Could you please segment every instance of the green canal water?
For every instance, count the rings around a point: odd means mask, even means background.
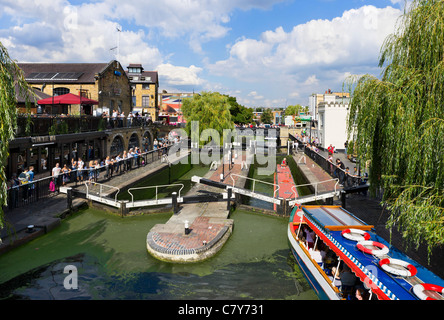
[[[243,210],[236,210],[230,215],[234,222],[234,230],[228,241],[217,255],[206,261],[190,264],[179,264],[163,262],[152,257],[146,250],[146,235],[155,224],[166,223],[172,213],[164,213],[141,215],[122,218],[90,207],[62,221],[61,226],[47,234],[5,254],[0,257],[0,299],[98,299],[143,300],[190,299],[262,299],[286,299],[309,300],[317,298],[292,257],[287,240],[287,218],[267,216]],[[76,266],[78,276],[78,289],[65,289],[64,281],[68,274],[64,273],[65,266]],[[189,179],[192,175],[202,173],[202,167],[197,166],[184,174],[180,179]]]

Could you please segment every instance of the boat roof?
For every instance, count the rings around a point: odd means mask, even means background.
[[[352,227],[360,229],[370,229],[374,227],[367,224],[353,215],[349,212],[343,208],[339,206],[302,206],[302,210],[306,213],[310,214],[319,224],[325,228],[335,230],[339,229],[343,229],[343,227]]]
[[[444,287],[444,280],[393,246],[377,234],[373,226],[367,224],[340,206],[301,206],[305,221],[309,221],[316,234],[319,235],[326,245],[341,257],[351,268],[353,272],[363,280],[367,277],[372,280],[373,284],[377,286],[377,291],[385,295],[390,299],[411,300],[418,299],[412,290],[412,282],[429,283]],[[370,240],[381,243],[388,247],[389,251],[387,256],[393,259],[397,259],[405,261],[416,267],[417,271],[416,277],[406,278],[398,277],[386,272],[378,266],[380,258],[363,252],[357,248],[357,242],[343,237],[341,231],[352,228],[364,230],[370,235]],[[290,222],[299,222],[300,217],[295,214]],[[292,213],[296,212],[297,207]]]

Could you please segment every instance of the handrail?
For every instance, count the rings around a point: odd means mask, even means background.
[[[239,177],[248,179],[253,180],[253,187],[252,192],[254,192],[255,184],[256,181],[276,187],[273,196],[273,198],[276,198],[276,193],[279,189],[280,187],[279,185],[267,182],[252,178],[249,178],[249,177],[236,174],[231,174],[230,176],[233,182],[233,188],[235,185],[235,181],[233,178],[233,176],[237,176]]]
[[[94,183],[94,185],[98,185],[100,186],[99,197],[102,198],[102,188],[103,186],[118,190],[117,191],[117,193],[115,195],[114,199],[117,204],[117,195],[119,194],[120,190],[120,188],[113,186],[103,184],[99,183]],[[87,192],[86,193],[88,198],[89,190],[89,186],[87,186],[91,183],[88,181],[84,182],[84,183],[86,187]]]
[[[180,194],[183,188],[184,188],[184,184],[169,184],[167,185],[149,186],[145,187],[131,188],[127,190],[128,192],[131,196],[131,202],[134,203],[134,197],[130,190],[139,190],[143,189],[156,188],[156,196],[155,200],[157,201],[158,200],[157,195],[158,197],[158,187],[178,186],[183,186],[179,189],[178,194],[178,198],[181,198]]]
[[[295,200],[297,197],[297,191],[292,188],[296,188],[295,189],[298,187],[309,186],[314,185],[315,187],[315,196],[319,195],[318,194],[318,190],[317,186],[320,184],[325,183],[332,181],[336,181],[334,188],[334,191],[337,192],[337,186],[339,183],[339,179],[337,178],[333,178],[335,179],[331,179],[317,182],[307,184],[297,185],[293,185],[291,188],[291,189],[295,195]]]

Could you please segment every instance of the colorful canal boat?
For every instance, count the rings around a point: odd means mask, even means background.
[[[288,227],[288,237],[292,252],[310,284],[320,299],[328,299],[332,300],[364,298],[375,300],[444,300],[444,280],[416,262],[391,245],[375,233],[374,227],[365,223],[346,210],[338,206],[295,206],[292,211]],[[320,254],[318,248],[322,249]]]

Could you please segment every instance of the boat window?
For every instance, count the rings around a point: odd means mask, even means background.
[[[364,223],[351,215],[346,211],[340,207],[326,207],[317,207],[313,208],[307,207],[303,207],[303,210],[308,213],[312,216],[324,226],[351,226],[364,225]]]

